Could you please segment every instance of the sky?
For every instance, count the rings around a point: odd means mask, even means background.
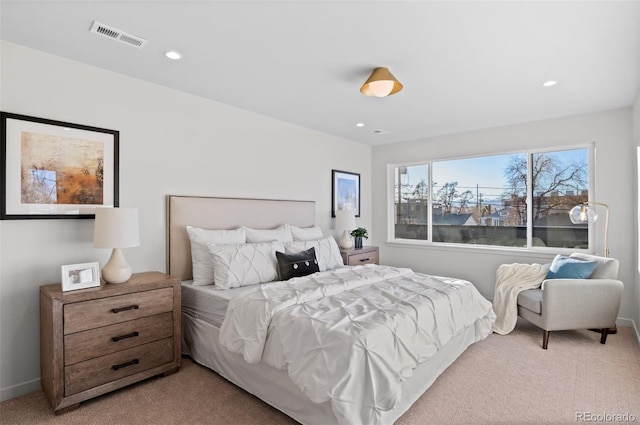
[[[504,192],[507,182],[504,171],[513,155],[527,156],[523,153],[514,154],[498,155],[443,161],[434,161],[433,166],[433,179],[436,184],[433,191],[436,191],[448,182],[458,182],[457,188],[460,193],[470,189],[474,196],[474,201],[477,194],[486,202],[497,201]],[[427,165],[407,166],[407,175],[402,178],[403,184],[415,185],[423,179],[428,182]],[[578,161],[588,162],[588,154],[589,150],[585,149],[569,150],[553,152],[555,156],[563,162],[570,163]]]

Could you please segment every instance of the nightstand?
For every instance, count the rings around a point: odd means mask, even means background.
[[[171,374],[179,369],[181,360],[180,289],[180,279],[158,272],[133,274],[129,281],[119,284],[104,284],[99,287],[80,290],[63,292],[60,284],[40,286],[40,350],[42,387],[56,413],[77,407],[81,402],[159,374]]]
[[[372,264],[379,264],[379,251],[377,246],[364,246],[360,249],[341,249],[340,251],[345,265],[353,266],[357,265]]]

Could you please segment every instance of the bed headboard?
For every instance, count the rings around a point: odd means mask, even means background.
[[[231,229],[242,225],[250,227],[267,229],[276,227],[283,224],[290,224],[301,227],[308,227],[315,224],[315,201],[309,201],[229,198],[204,197],[167,195],[167,273],[179,277],[183,280],[192,279],[192,264],[189,239],[186,230],[187,225],[208,229]]]

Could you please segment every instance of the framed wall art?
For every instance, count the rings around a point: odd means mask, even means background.
[[[61,266],[62,290],[65,291],[83,289],[100,286],[100,277],[99,262],[93,262],[91,263],[87,263],[67,265]]]
[[[0,112],[1,162],[2,175],[0,185],[0,219],[47,219],[70,218],[93,218],[95,207],[118,206],[118,185],[119,131],[112,130],[3,112]]]
[[[336,211],[343,209],[351,209],[355,210],[355,216],[360,218],[360,174],[337,170],[332,170],[332,217],[336,217]]]

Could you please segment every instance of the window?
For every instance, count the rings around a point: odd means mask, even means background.
[[[532,172],[532,184],[533,192],[537,195],[532,199],[533,241],[534,245],[539,244],[550,247],[588,248],[588,224],[576,225],[571,223],[568,217],[568,213],[572,207],[588,200],[588,149],[583,149],[563,151],[538,153],[531,154]]]
[[[428,162],[418,165],[389,167],[394,171],[393,227],[390,236],[397,240],[412,240],[434,243],[520,247],[542,246],[547,247],[588,248],[588,226],[571,224],[567,213],[573,206],[588,200],[590,148],[577,149],[528,153],[520,153]]]
[[[523,247],[527,246],[526,231],[526,209],[516,202],[510,187],[510,177],[506,171],[512,160],[525,165],[521,175],[526,176],[527,154],[513,154],[433,162],[433,187],[434,193],[433,214],[433,242],[512,246]]]
[[[427,165],[418,165],[416,166],[403,166],[395,168],[394,219],[394,230],[395,238],[405,239],[428,240],[428,230],[427,226],[428,222],[429,194],[429,188],[427,183],[429,180]]]

